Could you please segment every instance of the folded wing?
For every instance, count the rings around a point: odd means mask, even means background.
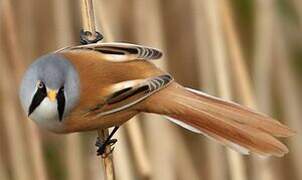
[[[158,59],[162,57],[162,52],[159,50],[155,48],[139,45],[128,43],[115,42],[111,43],[97,43],[85,45],[76,46],[72,46],[61,49],[55,52],[69,51],[72,50],[91,50],[100,53],[100,55],[102,55],[105,60],[116,62],[130,61],[139,59],[142,60],[153,60]]]

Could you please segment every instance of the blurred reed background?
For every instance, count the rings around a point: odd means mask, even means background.
[[[97,25],[105,37],[104,41],[123,41],[147,45],[162,49],[165,55],[163,59],[158,61],[157,65],[171,73],[177,81],[184,85],[202,90],[211,94],[236,101],[269,114],[298,131],[297,135],[285,141],[291,152],[282,158],[261,159],[255,156],[242,156],[200,136],[178,127],[154,115],[142,115],[133,119],[124,125],[116,136],[119,140],[115,147],[114,158],[117,180],[126,180],[146,179],[155,180],[281,180],[302,180],[302,134],[298,132],[302,127],[301,95],[302,65],[302,0],[179,0],[94,0]],[[68,45],[79,44],[79,33],[81,26],[81,18],[80,1],[70,0],[0,0],[0,7],[0,117],[0,180],[81,180],[86,179],[99,180],[104,178],[100,158],[95,156],[95,146],[96,132],[66,135],[56,135],[37,128],[31,121],[27,120],[21,110],[17,96],[20,79],[26,67],[38,56]]]

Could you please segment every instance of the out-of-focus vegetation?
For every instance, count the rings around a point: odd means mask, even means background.
[[[262,159],[255,156],[243,156],[226,150],[214,142],[169,123],[156,115],[143,115],[132,120],[125,124],[116,136],[120,141],[116,144],[114,155],[117,179],[130,180],[140,179],[165,180],[193,180],[197,179],[218,180],[232,179],[237,180],[302,180],[302,132],[301,90],[302,70],[302,0],[222,0],[127,0],[94,0],[98,30],[105,35],[104,41],[124,41],[148,45],[162,49],[166,55],[156,64],[169,72],[182,84],[216,95],[231,94],[233,100],[267,113],[296,130],[298,134],[294,137],[284,140],[291,152],[282,158],[270,158]],[[94,144],[96,137],[96,132],[66,135],[56,135],[39,128],[26,118],[20,107],[17,97],[19,82],[26,67],[38,56],[65,46],[79,44],[79,33],[81,26],[80,0],[1,0],[0,5],[0,148],[0,180],[10,179],[15,180],[63,180],[103,179],[103,170],[100,159],[96,156]],[[222,71],[217,71],[218,61],[227,64]],[[225,87],[219,80],[221,73],[229,83]]]

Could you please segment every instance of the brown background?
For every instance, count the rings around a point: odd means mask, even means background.
[[[261,159],[255,156],[241,156],[205,138],[178,127],[155,115],[143,115],[130,121],[124,125],[117,135],[119,142],[115,145],[114,157],[117,179],[122,180],[144,179],[159,180],[195,180],[199,179],[214,180],[295,180],[302,179],[302,135],[300,130],[302,126],[301,98],[302,48],[302,2],[297,0],[155,0],[94,0],[98,28],[105,36],[104,41],[123,41],[142,44],[162,49],[166,55],[156,64],[172,74],[179,83],[255,108],[280,120],[297,131],[297,136],[284,140],[291,152],[282,158]],[[43,180],[51,179],[62,180],[102,179],[102,170],[100,158],[96,158],[94,145],[96,132],[67,135],[55,135],[38,128],[22,114],[17,96],[19,81],[25,68],[38,56],[68,45],[78,44],[81,25],[80,0],[1,0],[0,5],[0,118],[0,179],[33,180],[31,179]]]

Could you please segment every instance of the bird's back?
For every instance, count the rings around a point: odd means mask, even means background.
[[[127,81],[140,80],[151,77],[160,75],[165,73],[159,69],[153,64],[147,61],[143,60],[134,60],[126,62],[116,62],[105,60],[98,52],[85,50],[75,50],[69,51],[62,52],[62,55],[72,63],[77,71],[79,75],[80,79],[80,100],[75,108],[73,112],[65,122],[67,128],[75,129],[77,127],[70,127],[73,126],[77,126],[77,122],[84,121],[90,121],[90,119],[83,117],[83,114],[98,105],[104,103],[105,99],[112,93],[112,87],[116,86],[116,84]],[[122,120],[124,116],[126,119],[135,114],[131,112],[128,112],[125,114],[115,116]],[[110,121],[116,121],[109,118],[107,119]]]

